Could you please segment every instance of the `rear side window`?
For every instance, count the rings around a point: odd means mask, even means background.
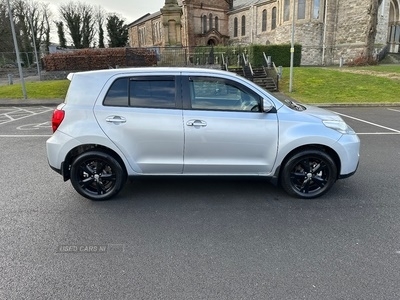
[[[114,81],[106,95],[103,104],[107,106],[126,106],[137,107],[160,108],[176,108],[176,101],[175,103],[176,94],[175,81],[173,76],[169,77],[148,77],[126,78],[120,78]]]
[[[130,80],[130,105],[134,107],[142,107],[165,108],[175,108],[175,81],[166,79],[144,80],[136,80],[132,79],[134,80]]]

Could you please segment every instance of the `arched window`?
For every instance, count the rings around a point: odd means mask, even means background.
[[[243,15],[241,19],[241,34],[243,37],[246,33],[246,17]]]
[[[216,30],[218,31],[219,29],[219,21],[217,15],[215,18],[215,24],[214,25]]]
[[[209,14],[209,29],[212,29],[213,27],[213,18],[212,14]]]
[[[262,30],[263,32],[266,31],[267,27],[267,12],[265,8],[262,12]]]
[[[297,18],[298,19],[305,19],[306,5],[306,1],[304,0],[298,0]]]
[[[273,7],[272,11],[271,26],[271,30],[275,29],[276,27],[277,11],[276,7]]]
[[[202,20],[202,33],[206,33],[207,29],[207,16],[205,15],[203,15]]]
[[[284,0],[284,13],[283,20],[285,21],[289,21],[290,15],[290,0]]]
[[[238,20],[236,16],[234,19],[234,37],[237,37],[238,35]]]
[[[320,17],[320,0],[314,0],[313,3],[313,18],[315,19],[319,19]]]

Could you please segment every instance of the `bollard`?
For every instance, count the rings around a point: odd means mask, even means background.
[[[8,74],[8,83],[9,85],[13,85],[13,75],[12,74]]]

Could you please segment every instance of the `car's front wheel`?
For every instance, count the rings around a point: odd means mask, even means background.
[[[124,185],[126,177],[124,172],[119,162],[110,155],[101,151],[88,151],[77,157],[73,162],[71,166],[71,174],[70,179],[74,188],[78,193],[87,198],[93,200],[106,200],[116,195]]]
[[[281,184],[284,190],[289,194],[293,196],[308,199],[318,197],[327,192],[334,184],[337,178],[337,168],[332,158],[325,152],[315,149],[310,149],[308,150],[304,150],[295,154],[287,160],[282,170],[281,177]]]

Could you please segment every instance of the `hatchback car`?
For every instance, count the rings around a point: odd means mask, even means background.
[[[48,161],[51,168],[63,176],[64,181],[70,180],[76,191],[84,197],[94,200],[104,200],[115,196],[122,188],[128,177],[159,175],[177,175],[262,176],[276,184],[280,184],[289,195],[304,198],[314,198],[327,192],[338,179],[348,177],[355,173],[359,162],[360,141],[356,134],[338,115],[323,109],[288,101],[280,101],[265,90],[248,80],[231,72],[194,68],[131,68],[71,73],[68,77],[71,81],[65,101],[55,109],[52,119],[53,135],[46,142]]]

